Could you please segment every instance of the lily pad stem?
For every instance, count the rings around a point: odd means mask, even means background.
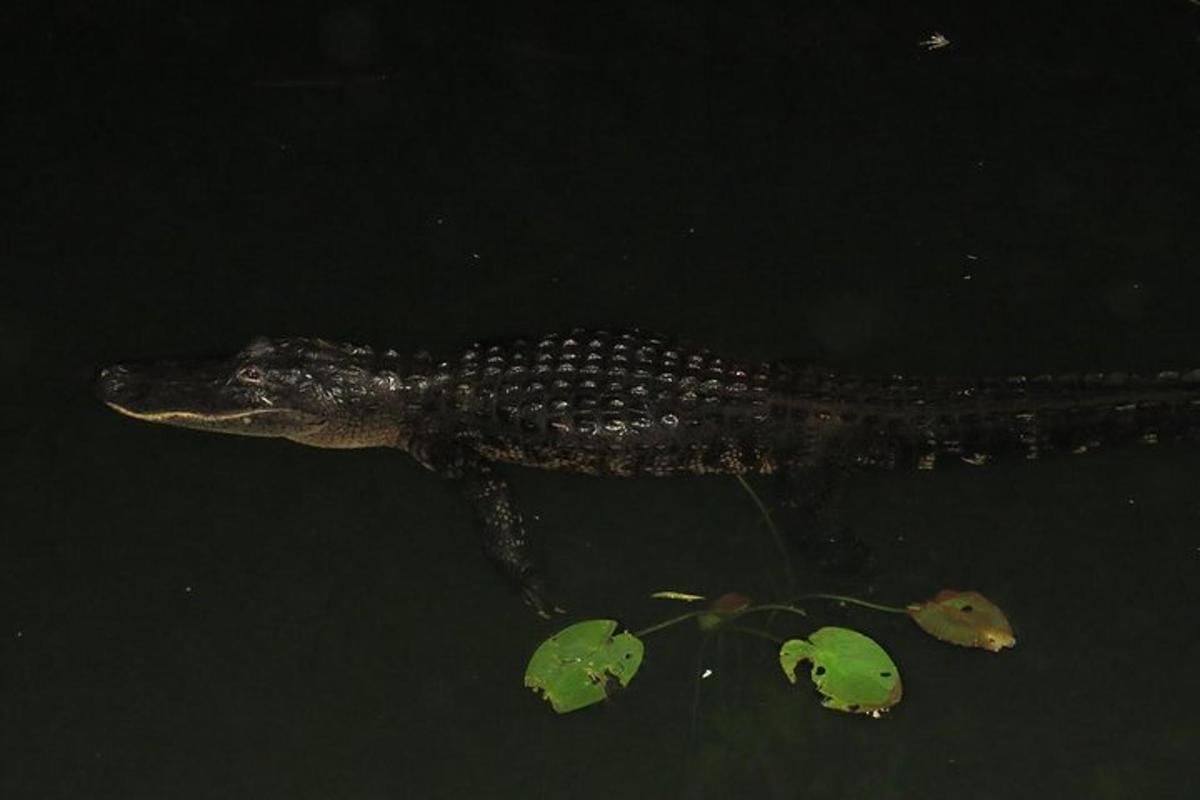
[[[767,631],[759,629],[737,625],[731,625],[729,629],[768,640],[778,645],[782,645],[786,639],[774,635]]]
[[[786,604],[768,603],[751,606],[738,612],[736,616],[741,616],[746,614],[763,611],[771,611],[791,613],[800,616],[807,616],[807,613],[802,609],[792,605]]]
[[[906,614],[906,608],[889,606],[878,604],[852,597],[832,594],[821,594],[808,594],[797,597],[798,600],[809,599],[822,599],[833,600],[889,613]]]
[[[639,638],[689,620],[702,616],[717,613],[707,609],[698,609],[668,619],[637,631],[633,635]],[[785,612],[801,616],[807,616],[803,609],[787,604],[767,604],[749,606],[726,617],[731,620],[750,613],[766,611]]]
[[[711,612],[706,609],[699,609],[666,620],[652,625],[635,632],[633,635],[639,638],[658,631],[700,616]]]
[[[740,474],[734,474],[737,480],[748,494],[757,507],[765,523],[772,535],[775,545],[779,552],[780,559],[784,569],[788,591],[792,590],[795,585],[795,577],[790,558],[781,533],[775,524],[769,510],[744,476]]]

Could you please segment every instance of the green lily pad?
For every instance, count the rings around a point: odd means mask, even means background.
[[[980,593],[973,591],[961,592],[950,590],[942,590],[930,601],[909,605],[906,610],[910,617],[925,631],[938,639],[966,647],[975,647],[997,652],[1007,647],[1015,646],[1016,640],[1006,616],[999,608]]]
[[[885,651],[870,638],[853,630],[837,627],[824,627],[811,634],[808,640],[790,640],[781,645],[780,664],[791,683],[797,682],[796,667],[800,661],[806,660],[812,663],[811,677],[817,689],[824,696],[822,702],[825,707],[846,712],[868,714],[878,717],[901,700],[902,684],[897,667]]]
[[[600,619],[584,621],[565,628],[543,642],[530,659],[524,677],[524,684],[543,696],[558,713],[566,713],[605,700],[616,687],[627,686],[638,670],[643,659],[644,647],[640,639],[628,632],[613,636],[618,622]]]

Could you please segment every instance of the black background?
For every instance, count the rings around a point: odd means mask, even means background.
[[[881,574],[855,592],[898,604],[949,587],[981,589],[1010,611],[1020,644],[999,656],[940,646],[897,618],[812,605],[813,624],[852,624],[883,642],[905,673],[906,700],[884,721],[837,716],[781,680],[769,645],[680,629],[655,636],[633,688],[601,707],[560,719],[520,686],[525,659],[553,628],[527,614],[478,553],[467,512],[439,481],[396,452],[332,452],[141,426],[105,410],[89,393],[97,367],[116,360],[235,349],[255,334],[304,334],[435,353],[482,338],[587,325],[643,325],[744,355],[813,358],[849,370],[943,374],[1197,366],[1200,9],[1189,3],[686,3],[494,5],[293,2],[279,5],[176,2],[14,4],[0,14],[5,49],[0,392],[0,795],[5,798],[746,797],[1185,797],[1195,775],[1199,545],[1195,450],[1171,447],[941,474],[863,476],[845,515],[881,558]],[[780,571],[753,507],[731,479],[611,481],[511,469],[512,479],[574,618],[614,616],[635,629],[679,610],[643,598],[661,588],[768,595]],[[919,45],[937,32],[950,41],[940,50]]]

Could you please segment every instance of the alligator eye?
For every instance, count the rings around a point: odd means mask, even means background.
[[[252,365],[248,365],[237,370],[235,376],[240,382],[248,384],[257,385],[262,383],[264,379],[263,371],[259,367]]]

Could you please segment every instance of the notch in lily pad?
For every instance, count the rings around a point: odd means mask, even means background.
[[[644,656],[644,645],[640,639],[628,632],[615,635],[617,621],[598,619],[573,624],[545,640],[534,653],[527,666],[524,679],[525,685],[543,696],[559,714],[590,706],[605,699],[614,691],[628,685],[639,669]]]
[[[811,661],[811,679],[823,697],[822,702],[825,707],[850,713],[866,714],[877,717],[901,701],[902,685],[898,669],[886,651],[872,639],[853,630],[837,627],[823,627],[811,634],[807,640],[795,639],[785,642],[781,647],[779,656],[782,669],[792,683],[797,682],[796,669],[800,661]]]

